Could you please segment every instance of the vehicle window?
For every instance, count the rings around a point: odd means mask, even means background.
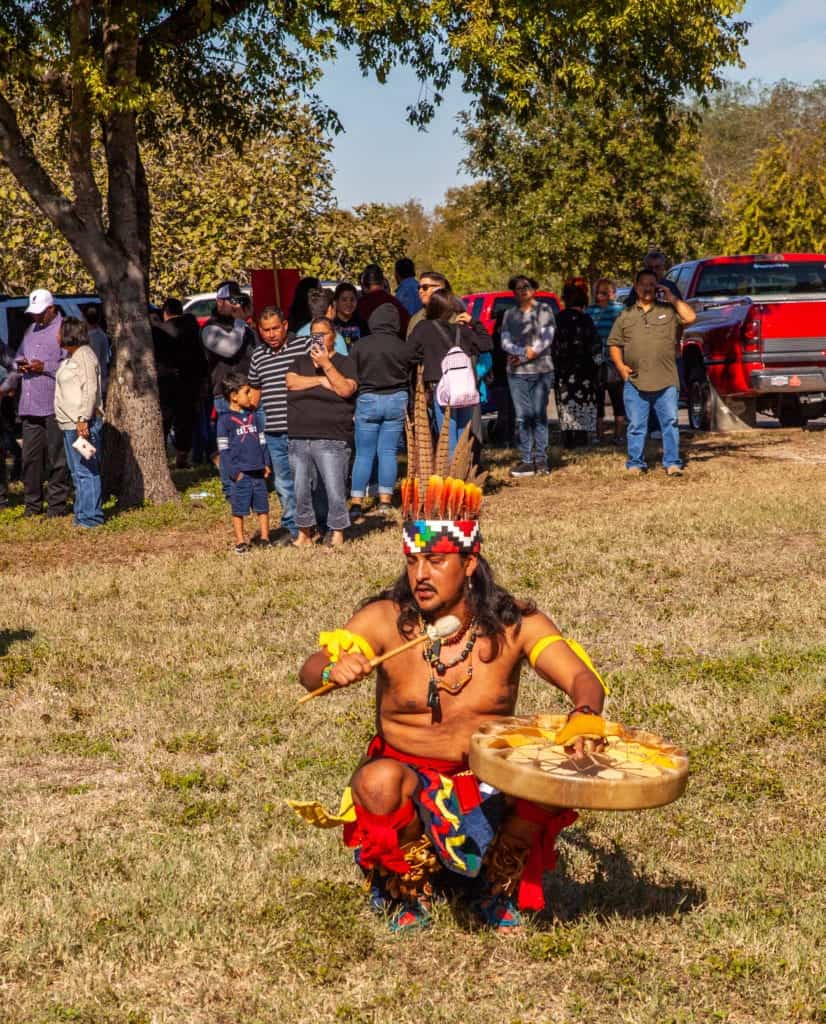
[[[500,320],[506,310],[516,305],[516,299],[512,296],[504,296],[495,298],[491,313],[493,319]],[[552,297],[539,294],[536,297],[538,301],[550,306],[555,316],[560,310],[558,302]]]
[[[696,293],[697,296],[738,295],[762,295],[800,293],[826,293],[826,263],[822,260],[788,263],[777,261],[714,265],[704,268],[701,274]]]
[[[471,317],[475,320],[479,319],[481,315],[484,304],[484,297],[477,297],[473,303],[470,312]]]
[[[681,265],[673,268],[666,274],[666,279],[670,281],[676,285],[682,295],[684,295],[690,278],[690,272],[691,268],[688,266]]]
[[[500,320],[506,310],[516,305],[516,300],[514,296],[505,296],[494,299],[491,315],[494,320]]]
[[[30,317],[25,314],[23,305],[16,307],[7,307],[6,312],[8,328],[8,337],[7,342],[10,348],[15,351],[18,349],[22,341],[24,333],[31,322]]]
[[[197,318],[211,316],[214,310],[215,302],[215,298],[209,298],[194,301],[191,305],[186,307],[186,312],[190,313]]]

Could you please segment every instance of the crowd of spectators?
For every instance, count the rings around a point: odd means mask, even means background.
[[[174,296],[150,315],[164,438],[174,446],[177,468],[187,468],[192,460],[211,459],[219,470],[223,494],[231,507],[236,552],[249,550],[243,522],[250,511],[258,516],[257,544],[270,545],[269,495],[276,494],[282,515],[274,542],[298,546],[344,544],[348,528],[360,519],[371,493],[378,513],[391,516],[405,418],[418,371],[428,392],[434,432],[440,430],[450,404],[450,450],[467,425],[480,448],[484,441],[482,413],[495,342],[482,324],[473,320],[443,274],[425,270],[417,280],[413,261],[401,258],[395,265],[395,291],[377,264],[367,265],[357,284],[342,281],[333,292],[313,277],[300,281],[288,313],[271,304],[254,316],[251,301],[235,280],[217,286],[214,311],[202,328]],[[508,282],[515,299],[497,328],[513,407],[519,460],[510,471],[514,477],[548,474],[548,404],[553,390],[563,448],[606,442],[606,399],[613,409],[613,443],[628,444],[627,470],[641,473],[646,432],[659,424],[669,476],[682,472],[676,423],[678,385],[675,347],[681,326],[694,316],[664,275],[664,257],[650,255],[625,306],[617,301],[612,280],[598,279],[590,305],[587,287],[580,279],[565,284],[561,313],[537,296],[537,281],[520,274]],[[0,346],[0,506],[7,501],[6,452],[14,454],[13,471],[23,479],[24,515],[65,516],[73,483],[75,524],[85,528],[102,524],[101,465],[103,426],[111,348],[96,305],[85,310],[85,320],[62,316],[47,289],[35,289],[26,310],[32,321],[16,354]],[[22,448],[16,444],[15,418],[19,419]],[[466,382],[460,398],[455,389],[460,378]]]

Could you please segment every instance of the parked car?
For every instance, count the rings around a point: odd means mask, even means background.
[[[213,313],[215,308],[216,298],[216,291],[194,294],[186,297],[183,304],[184,313],[190,313],[196,317],[201,328]],[[241,290],[247,294],[251,294],[251,288],[245,285]]]
[[[681,343],[690,425],[695,429],[711,429],[713,418],[713,393],[717,393],[731,412],[750,425],[754,423],[757,411],[776,416],[783,426],[799,426],[826,413],[826,255],[787,253],[712,257],[673,266],[667,274],[698,313],[696,321],[685,329]]]
[[[0,339],[14,351],[18,349],[26,329],[31,322],[31,317],[24,312],[29,303],[29,297],[11,297],[0,294]],[[100,298],[95,295],[76,295],[54,294],[54,301],[62,316],[83,317],[83,308],[89,305],[100,305]]]

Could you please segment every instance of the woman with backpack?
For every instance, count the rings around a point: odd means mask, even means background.
[[[588,301],[586,292],[579,285],[567,284],[563,291],[564,310],[557,316],[557,326],[551,347],[552,357],[556,372],[556,400],[563,447],[569,449],[588,444],[589,435],[597,430],[597,393],[598,371],[595,357],[601,350],[601,341],[591,317],[583,311]]]
[[[471,422],[476,439],[481,441],[480,397],[476,380],[475,365],[480,353],[492,351],[492,341],[482,325],[475,322],[459,322],[468,319],[464,306],[453,294],[445,289],[437,289],[431,293],[427,303],[425,319],[416,326],[408,342],[414,349],[414,360],[422,365],[424,383],[433,399],[433,409],[437,430],[441,429],[447,404],[451,407],[450,450],[452,454],[459,437],[467,424]]]

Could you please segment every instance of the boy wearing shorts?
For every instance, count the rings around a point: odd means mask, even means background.
[[[236,554],[245,554],[249,549],[244,532],[244,519],[251,509],[258,516],[260,545],[269,546],[269,511],[266,481],[272,471],[264,433],[259,427],[254,405],[254,397],[246,375],[238,372],[229,372],[222,382],[222,391],[230,409],[219,416],[217,423],[217,443],[223,474],[230,482],[230,498]]]

